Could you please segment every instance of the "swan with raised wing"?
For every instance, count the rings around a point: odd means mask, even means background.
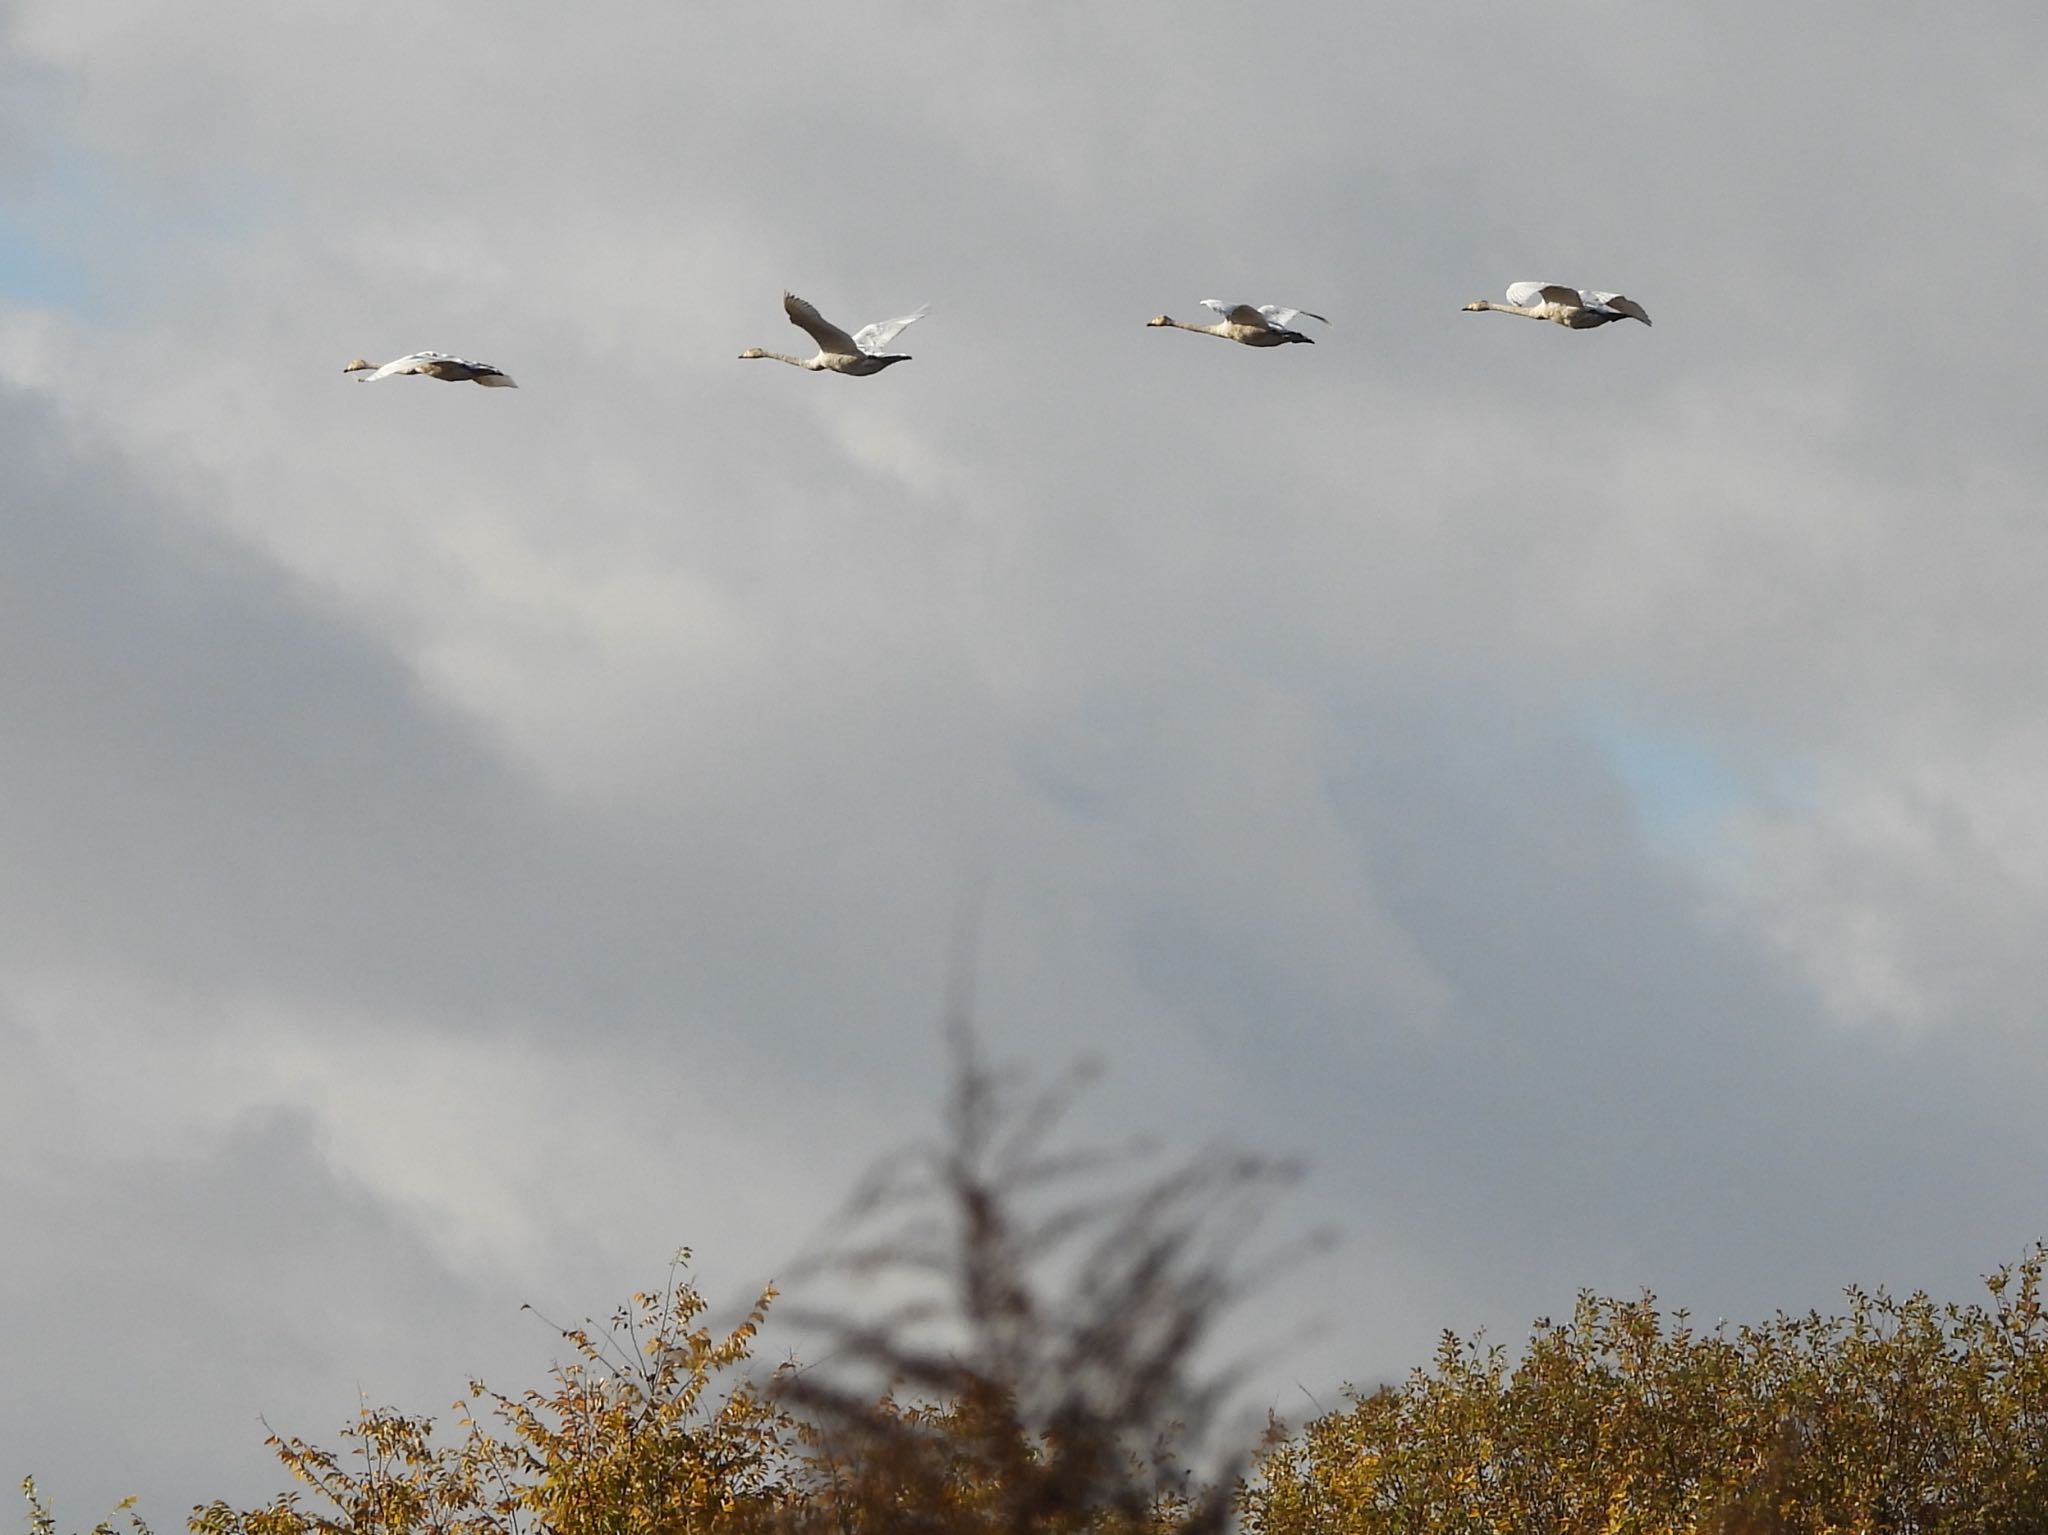
[[[1313,344],[1313,338],[1292,327],[1295,320],[1303,317],[1329,324],[1325,317],[1305,310],[1274,305],[1228,304],[1216,299],[1203,299],[1201,305],[1223,316],[1216,324],[1204,325],[1176,320],[1162,313],[1148,321],[1148,327],[1170,327],[1220,337],[1249,346],[1266,347],[1297,343]]]
[[[754,347],[739,353],[740,360],[770,358],[812,371],[829,371],[856,376],[872,375],[900,361],[911,360],[908,354],[892,354],[883,350],[903,329],[928,314],[929,306],[922,306],[909,315],[867,325],[850,335],[824,318],[811,303],[785,291],[783,306],[792,324],[807,332],[817,343],[820,351],[807,359]]]
[[[358,381],[370,381],[402,374],[419,374],[447,381],[470,381],[486,387],[517,388],[513,380],[497,367],[433,351],[423,351],[405,356],[380,366],[361,358],[355,359],[345,366],[344,373],[365,374]]]
[[[1652,322],[1642,305],[1617,293],[1580,290],[1562,285],[1518,281],[1506,289],[1507,304],[1480,299],[1464,305],[1464,311],[1489,311],[1509,313],[1548,321],[1573,329],[1588,329],[1624,319],[1636,319],[1649,326]]]

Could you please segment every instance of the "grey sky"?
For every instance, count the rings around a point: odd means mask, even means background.
[[[476,1370],[524,1382],[552,1352],[519,1305],[602,1312],[690,1243],[709,1292],[733,1300],[780,1271],[871,1156],[926,1127],[942,1077],[935,1025],[962,901],[980,902],[978,1012],[997,1053],[1052,1070],[1089,1051],[1108,1067],[1083,1117],[1191,1142],[1224,1135],[1312,1161],[1294,1218],[1335,1223],[1347,1244],[1293,1287],[1325,1323],[1273,1376],[1327,1392],[1416,1362],[1441,1327],[1518,1332],[1589,1284],[1735,1316],[1823,1304],[1849,1280],[1958,1292],[2048,1230],[2042,1199],[2048,708],[2040,318],[2028,302],[2048,228],[2048,15],[2015,3],[1914,20],[1742,4],[1648,19],[1638,7],[1235,7],[616,4],[0,0],[0,1053],[1,1447],[82,1522],[128,1491],[166,1528],[196,1499],[274,1487],[257,1420],[326,1437],[364,1394],[429,1410]],[[734,361],[745,345],[792,349],[784,286],[848,326],[932,304],[887,375],[850,381]],[[1524,277],[1628,292],[1656,321],[1581,334],[1458,308]],[[1215,295],[1327,313],[1317,346],[1259,352],[1142,326]],[[488,359],[520,380],[517,393],[339,372],[424,347]]]

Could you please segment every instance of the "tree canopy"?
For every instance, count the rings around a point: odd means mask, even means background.
[[[835,1247],[807,1273],[842,1302],[804,1317],[825,1358],[759,1369],[753,1355],[777,1292],[769,1287],[736,1324],[714,1328],[683,1251],[663,1282],[597,1322],[555,1328],[566,1349],[541,1386],[509,1393],[472,1380],[448,1419],[366,1404],[334,1450],[287,1432],[268,1440],[296,1485],[254,1509],[216,1502],[191,1512],[193,1535],[1215,1535],[1235,1520],[1254,1535],[2032,1535],[2048,1530],[2048,1247],[1988,1275],[1984,1299],[1962,1303],[1851,1288],[1845,1309],[1707,1329],[1655,1301],[1582,1295],[1568,1320],[1539,1320],[1521,1350],[1447,1332],[1430,1363],[1294,1430],[1274,1420],[1255,1456],[1214,1432],[1233,1380],[1197,1366],[1222,1317],[1271,1259],[1245,1264],[1245,1240],[1290,1168],[1218,1154],[1155,1171],[1057,1146],[1064,1088],[1021,1103],[962,1035],[946,1135],[884,1168],[853,1201]],[[56,1521],[28,1481],[29,1535],[57,1535]]]

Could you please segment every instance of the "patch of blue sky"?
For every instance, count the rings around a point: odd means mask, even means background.
[[[289,212],[290,198],[275,185],[258,179],[207,189],[207,195],[173,200],[150,186],[129,182],[119,171],[80,153],[50,154],[0,195],[0,302],[67,311],[100,319],[134,296],[122,270],[140,252],[189,254]]]
[[[92,283],[74,258],[50,246],[43,237],[10,219],[5,210],[0,208],[0,297],[9,303],[44,308],[80,309],[89,305]]]
[[[1629,797],[1645,841],[1656,850],[1681,857],[1702,858],[1715,852],[1728,816],[1744,808],[1780,801],[1777,774],[1765,775],[1740,760],[1731,747],[1700,727],[1656,719],[1608,703],[1585,708],[1580,728],[1604,765]]]
[[[99,287],[90,255],[120,235],[119,201],[109,194],[105,176],[87,158],[65,155],[45,159],[8,189],[0,204],[0,300],[19,305],[82,311],[97,307]]]

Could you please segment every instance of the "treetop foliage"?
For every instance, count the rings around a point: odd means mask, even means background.
[[[1927,1296],[1849,1289],[1845,1315],[1780,1315],[1761,1325],[1700,1332],[1683,1311],[1663,1315],[1650,1295],[1629,1301],[1582,1295],[1568,1322],[1540,1321],[1519,1359],[1482,1339],[1445,1335],[1432,1364],[1270,1443],[1243,1498],[1249,1535],[1738,1535],[1911,1535],[1942,1530],[1981,1535],[2048,1531],[2048,1324],[2042,1312],[2043,1248],[1987,1278],[1988,1302],[1938,1305]]]
[[[745,1320],[721,1337],[702,1324],[706,1302],[686,1277],[687,1251],[678,1255],[662,1290],[637,1294],[600,1328],[590,1324],[557,1329],[572,1356],[554,1368],[548,1389],[507,1396],[473,1380],[467,1397],[454,1403],[456,1437],[436,1438],[434,1418],[367,1406],[344,1433],[350,1452],[326,1450],[295,1436],[273,1435],[268,1441],[292,1476],[318,1498],[313,1508],[296,1489],[260,1508],[241,1512],[219,1502],[194,1512],[193,1535],[658,1535],[752,1528],[782,1501],[798,1440],[794,1422],[768,1399],[777,1371],[763,1388],[742,1371],[775,1292],[767,1290]]]
[[[1521,1351],[1446,1332],[1431,1363],[1297,1429],[1274,1422],[1253,1461],[1214,1432],[1233,1376],[1198,1366],[1219,1319],[1259,1272],[1239,1255],[1289,1167],[1216,1155],[1148,1173],[1126,1156],[1073,1155],[1054,1144],[1072,1083],[1025,1102],[982,1064],[962,1029],[945,1137],[884,1167],[852,1203],[836,1242],[809,1273],[855,1301],[805,1318],[822,1340],[822,1363],[758,1369],[752,1355],[777,1293],[768,1287],[736,1326],[712,1328],[682,1252],[660,1288],[634,1296],[606,1320],[555,1329],[567,1350],[542,1387],[508,1395],[473,1381],[447,1421],[366,1404],[335,1450],[283,1433],[268,1441],[298,1486],[251,1510],[217,1502],[192,1511],[193,1535],[1217,1535],[1234,1521],[1260,1535],[2048,1535],[2048,1247],[1988,1275],[1984,1300],[1960,1304],[1851,1288],[1846,1311],[1704,1330],[1654,1300],[1581,1296],[1568,1320],[1539,1320]],[[90,1535],[151,1535],[126,1504]],[[28,1481],[29,1535],[57,1535],[56,1523]]]

